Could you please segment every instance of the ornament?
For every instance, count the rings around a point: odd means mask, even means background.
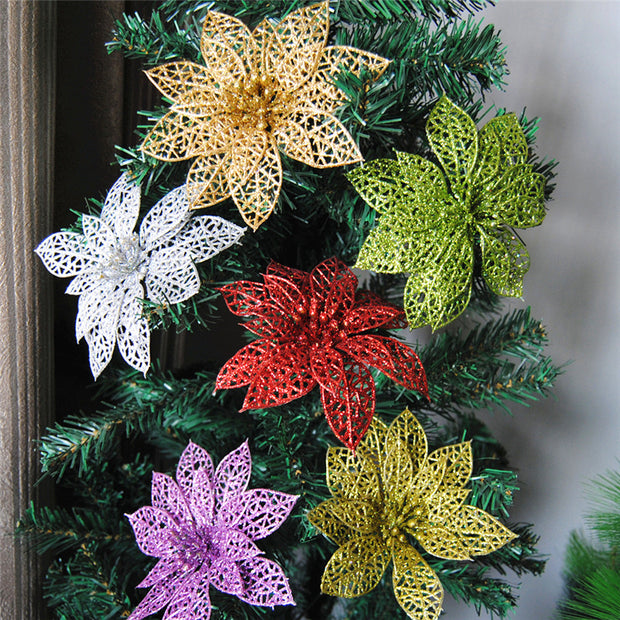
[[[442,168],[416,155],[397,153],[397,160],[376,160],[351,172],[349,178],[364,200],[381,215],[378,226],[372,231],[362,246],[356,267],[386,273],[410,273],[404,293],[404,306],[409,325],[416,328],[429,323],[435,329],[451,321],[465,310],[471,295],[475,247],[480,245],[482,274],[491,290],[500,295],[521,296],[523,291],[523,278],[529,267],[529,257],[525,247],[511,228],[525,228],[539,225],[544,219],[544,177],[526,163],[528,147],[517,117],[511,113],[494,118],[477,132],[473,119],[443,96],[431,112],[426,128],[429,143]]]
[[[133,528],[138,546],[144,554],[160,559],[138,587],[151,589],[129,617],[130,620],[139,620],[168,606],[165,617],[187,620],[208,620],[211,613],[209,587],[234,596],[252,605],[269,607],[294,604],[287,578],[278,564],[264,557],[255,542],[273,533],[289,515],[298,497],[266,489],[247,489],[251,472],[251,456],[247,442],[226,456],[215,470],[209,453],[191,441],[181,456],[176,470],[176,479],[154,471],[152,487],[152,506],[146,506],[127,516]]]
[[[327,482],[333,497],[321,503],[307,514],[309,522],[340,546],[326,565],[321,584],[322,591],[330,595],[351,598],[367,594],[379,583],[389,563],[393,560],[393,589],[399,604],[410,618],[432,620],[440,616],[443,598],[443,589],[437,576],[413,544],[412,538],[430,555],[449,560],[466,560],[493,552],[515,538],[514,534],[488,513],[464,502],[470,491],[464,488],[472,473],[472,456],[469,442],[443,447],[428,454],[426,435],[420,424],[410,411],[404,410],[389,427],[376,417],[354,455],[344,448],[329,447],[327,457]]]
[[[72,232],[57,232],[44,239],[35,250],[51,274],[60,277],[74,277],[65,293],[79,296],[76,330],[77,341],[84,337],[88,344],[91,371],[96,379],[109,362],[116,343],[122,356],[129,365],[145,373],[150,365],[150,333],[147,319],[142,314],[142,301],[145,297],[144,282],[148,299],[159,304],[174,304],[187,300],[198,292],[200,285],[198,273],[194,264],[209,259],[239,240],[245,230],[221,218],[209,215],[191,218],[184,185],[165,195],[142,219],[139,234],[133,233],[140,209],[140,187],[124,174],[116,182],[107,195],[100,217],[82,215],[83,234]]]
[[[351,270],[337,258],[331,258],[322,262],[309,273],[272,263],[263,277],[264,284],[243,280],[220,288],[230,310],[238,316],[253,317],[244,326],[259,337],[234,355],[221,369],[216,380],[216,389],[249,386],[242,410],[282,405],[305,395],[319,383],[321,399],[327,420],[335,435],[350,449],[355,449],[370,424],[375,409],[375,384],[367,366],[376,368],[401,385],[427,396],[427,384],[424,370],[418,357],[411,349],[393,338],[366,333],[370,329],[402,327],[403,312],[370,292],[362,290],[356,294],[357,279]]]
[[[262,21],[252,33],[239,19],[213,11],[207,12],[201,36],[202,65],[187,61],[172,62],[147,71],[147,76],[166,98],[172,101],[171,109],[154,127],[142,144],[142,151],[159,160],[176,161],[194,158],[187,179],[191,208],[209,207],[231,196],[246,223],[255,230],[269,217],[277,201],[282,183],[282,167],[279,149],[291,158],[317,168],[328,168],[362,161],[362,156],[353,138],[334,114],[346,97],[334,84],[335,78],[342,69],[359,76],[366,72],[375,80],[386,70],[389,60],[349,46],[326,46],[329,24],[329,3],[321,2],[294,11],[280,22]]]

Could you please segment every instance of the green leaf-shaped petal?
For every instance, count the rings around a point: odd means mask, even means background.
[[[384,216],[378,226],[369,233],[360,250],[355,267],[382,273],[401,273],[410,271],[413,267],[410,261],[409,245],[411,234],[399,221]]]
[[[477,212],[478,217],[491,217],[501,223],[520,228],[526,228],[540,225],[545,217],[544,196],[545,178],[540,174],[533,172],[529,164],[521,164],[507,169],[498,181],[495,189],[482,196]]]
[[[441,612],[443,600],[443,589],[437,576],[414,548],[408,544],[395,541],[393,552],[394,569],[393,574],[393,587],[395,596],[400,606],[412,620],[436,620]]]
[[[521,296],[523,292],[523,278],[529,267],[529,255],[524,245],[511,230],[503,227],[494,230],[490,228],[480,230],[480,240],[482,252],[482,274],[492,291],[500,295],[515,297]]]
[[[330,559],[323,574],[321,582],[321,590],[328,595],[351,598],[363,595],[374,589],[381,579],[390,560],[390,554],[381,537],[377,535],[359,536],[351,540],[337,550]]]
[[[404,295],[404,307],[408,323],[413,328],[429,324],[435,329],[453,320],[464,311],[470,298],[473,267],[473,247],[465,230],[461,226],[451,229],[447,226],[439,228],[431,234],[431,230],[424,238],[414,240],[411,262],[416,265],[416,270],[410,277],[406,285]]]
[[[379,159],[367,163],[346,174],[349,180],[360,195],[368,205],[380,213],[385,213],[393,210],[395,206],[400,207],[414,201],[413,190],[402,181],[399,163],[388,159]]]
[[[449,182],[453,193],[464,200],[469,180],[476,163],[478,152],[478,133],[474,122],[466,113],[444,96],[440,99],[431,112],[426,127],[427,137],[435,154],[438,158]]]

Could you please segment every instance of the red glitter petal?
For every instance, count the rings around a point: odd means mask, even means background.
[[[343,374],[343,381],[331,390],[321,389],[321,398],[328,424],[338,439],[353,451],[362,439],[372,420],[375,407],[375,387],[373,377],[363,365],[348,366]]]
[[[268,267],[265,275],[276,276],[289,280],[305,293],[309,289],[310,274],[306,272],[293,268],[288,267],[276,262],[272,261]]]
[[[302,349],[295,345],[280,345],[276,353],[258,368],[249,387],[242,409],[244,410],[275,406],[284,404],[305,395],[316,385],[316,381],[308,371],[310,366],[309,353],[307,349]]]
[[[216,389],[230,388],[239,387],[250,384],[259,368],[273,353],[277,349],[277,344],[273,340],[262,339],[253,342],[247,345],[240,350],[230,359],[225,364],[218,373],[215,384]]]
[[[223,286],[219,289],[230,311],[237,316],[242,316],[263,315],[264,311],[269,311],[270,305],[264,285],[260,283],[249,281],[240,281]]]
[[[288,315],[292,317],[306,313],[308,309],[308,300],[299,288],[292,282],[282,277],[270,275],[264,275],[265,287],[273,304],[278,306]]]
[[[341,318],[351,307],[353,303],[357,286],[357,279],[353,273],[343,262],[336,258],[331,258],[324,261],[312,270],[311,277],[312,304],[316,302],[317,309],[320,314],[319,318],[324,323],[333,318]],[[340,316],[335,316],[340,309]]]

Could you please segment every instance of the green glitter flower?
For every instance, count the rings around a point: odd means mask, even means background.
[[[419,156],[398,152],[396,160],[375,160],[351,172],[348,177],[363,199],[381,215],[378,226],[371,232],[361,248],[356,267],[386,273],[410,273],[404,293],[404,306],[409,325],[413,328],[429,324],[435,329],[450,322],[465,310],[471,296],[475,247],[479,244],[482,263],[482,274],[491,290],[500,295],[519,297],[523,291],[523,278],[529,267],[529,254],[512,229],[538,226],[544,218],[544,177],[527,164],[527,142],[517,117],[512,113],[493,118],[478,132],[472,118],[443,96],[431,112],[426,127],[428,141],[442,168]]]

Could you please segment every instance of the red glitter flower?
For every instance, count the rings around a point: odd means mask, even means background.
[[[371,292],[362,290],[356,293],[357,278],[346,265],[335,257],[322,262],[309,273],[272,263],[263,277],[264,283],[239,281],[220,288],[230,311],[239,316],[251,318],[243,325],[260,337],[237,352],[221,369],[216,380],[216,389],[249,386],[242,410],[276,406],[292,401],[310,392],[318,383],[327,421],[335,434],[349,449],[355,449],[371,422],[375,407],[375,384],[367,366],[376,368],[401,385],[427,396],[427,381],[421,362],[413,351],[393,338],[364,333],[377,327],[394,328],[404,326],[404,312]]]

